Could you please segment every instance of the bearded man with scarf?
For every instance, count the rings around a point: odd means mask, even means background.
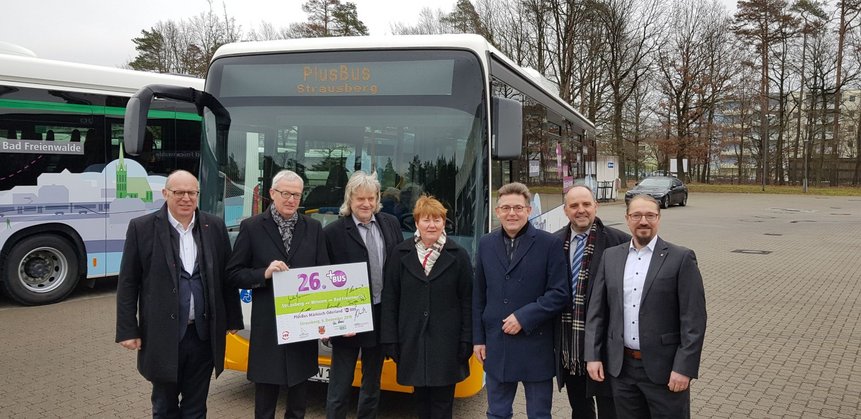
[[[615,410],[609,385],[591,380],[585,368],[584,355],[584,345],[585,319],[594,277],[605,249],[631,240],[631,236],[617,229],[605,226],[597,216],[598,205],[590,188],[584,185],[576,185],[568,190],[564,198],[564,211],[570,222],[567,226],[555,233],[562,241],[563,249],[569,262],[568,276],[570,280],[572,299],[557,321],[556,340],[555,345],[557,356],[557,381],[560,392],[565,386],[572,411],[572,418],[616,418]]]

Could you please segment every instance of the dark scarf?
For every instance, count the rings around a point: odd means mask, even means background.
[[[589,270],[592,256],[594,252],[594,245],[597,235],[597,219],[591,226],[583,254],[577,285],[574,291],[573,306],[570,310],[563,311],[561,319],[562,325],[562,365],[568,370],[570,375],[580,376],[586,373],[585,364],[582,359],[585,336],[586,294],[588,288]],[[569,225],[563,247],[565,254],[569,255],[572,238],[570,225]]]
[[[298,221],[298,213],[294,213],[289,219],[285,219],[277,210],[274,204],[270,206],[270,211],[273,219],[278,227],[279,232],[282,238],[286,253],[289,254],[291,244],[295,227]]]

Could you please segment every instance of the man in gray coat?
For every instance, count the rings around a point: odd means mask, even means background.
[[[657,236],[660,219],[660,205],[648,195],[637,195],[628,204],[626,219],[633,237],[632,241],[606,250],[596,276],[586,320],[585,355],[588,373],[593,380],[602,382],[609,373],[618,417],[645,417],[690,418],[690,381],[697,378],[706,327],[706,314],[704,288],[694,251],[665,242]]]

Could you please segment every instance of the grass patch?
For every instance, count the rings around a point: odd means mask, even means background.
[[[703,184],[693,183],[687,185],[690,192],[731,193],[770,194],[779,194],[804,195],[801,186],[789,185],[766,185],[764,191],[761,185],[754,185],[750,184],[742,185],[708,184]],[[839,187],[809,187],[806,195],[839,196],[861,196],[861,188],[857,187],[841,186]]]
[[[695,193],[699,192],[716,193],[739,193],[762,194],[775,194],[804,195],[801,186],[791,185],[766,185],[764,192],[761,185],[757,184],[709,184],[689,183],[687,185],[690,192]],[[841,187],[816,187],[810,186],[806,195],[835,196],[861,196],[861,187],[839,186]],[[542,195],[551,194],[562,194],[562,188],[554,186],[534,186],[529,188],[533,194],[538,193]],[[619,197],[623,197],[626,189],[619,190]]]

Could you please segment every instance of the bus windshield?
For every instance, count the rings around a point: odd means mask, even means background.
[[[447,234],[472,251],[487,222],[486,210],[475,203],[484,202],[483,171],[486,107],[484,79],[478,59],[473,53],[455,50],[378,50],[349,52],[287,53],[236,58],[226,57],[212,62],[206,90],[218,98],[230,115],[229,133],[217,133],[213,114],[204,114],[206,142],[214,158],[202,160],[201,175],[220,180],[217,192],[201,202],[203,209],[223,216],[228,227],[237,227],[240,221],[265,209],[269,203],[269,181],[281,169],[295,170],[305,181],[302,210],[325,224],[337,218],[347,180],[354,171],[376,172],[382,187],[382,210],[398,217],[406,236],[415,230],[412,208],[420,194],[434,195],[447,207]]]

